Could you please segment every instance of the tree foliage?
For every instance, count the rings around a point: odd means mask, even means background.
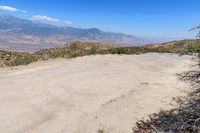
[[[195,36],[198,38],[200,38],[200,30],[199,32],[200,28],[200,25],[198,25],[193,28],[188,31],[198,31],[197,35]]]

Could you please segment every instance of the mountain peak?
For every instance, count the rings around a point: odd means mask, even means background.
[[[89,28],[88,30],[97,32],[102,31],[100,29],[96,28]]]

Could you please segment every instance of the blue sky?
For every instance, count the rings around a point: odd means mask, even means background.
[[[200,24],[200,0],[0,0],[0,13],[12,14],[17,16],[40,21],[62,25],[84,28],[91,28],[95,27],[107,31],[120,32],[139,36],[144,37],[154,38],[158,38],[162,37],[167,38],[181,39],[192,38],[195,36],[195,32],[188,32],[189,29],[196,25]]]

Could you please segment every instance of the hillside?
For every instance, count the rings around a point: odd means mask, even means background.
[[[160,44],[155,44],[144,46],[149,49],[153,49],[157,51],[162,51],[160,52],[164,51],[167,52],[180,53],[185,52],[185,49],[195,45],[196,47],[196,45],[200,45],[200,40],[196,39],[197,40],[187,40],[173,41]]]
[[[108,43],[92,42],[76,41],[65,44],[54,48],[44,49],[38,51],[34,53],[9,52],[5,51],[0,51],[0,65],[1,67],[5,66],[9,66],[24,65],[29,64],[29,63],[41,60],[46,60],[54,58],[71,58],[81,56],[99,54],[136,54],[153,52],[158,53],[172,53],[183,54],[187,54],[192,51],[197,50],[199,50],[200,44],[199,40],[183,40],[181,41],[175,41],[162,44],[158,45],[149,45],[142,47],[124,47],[113,45]]]
[[[119,47],[119,46],[112,45],[107,43],[92,42],[88,42],[77,41],[69,43],[68,44],[59,46],[55,48],[43,49],[34,53],[35,55],[39,55],[42,59],[47,60],[45,59],[56,58],[70,58],[80,56],[95,54],[102,52],[100,51],[105,51],[111,49]]]
[[[25,65],[30,63],[33,62],[41,60],[45,60],[53,58],[70,58],[74,57],[87,55],[96,54],[102,51],[107,51],[105,50],[112,49],[118,47],[118,46],[113,45],[105,43],[94,42],[90,42],[74,41],[76,42],[71,42],[64,45],[61,45],[55,48],[43,49],[34,53],[27,53],[2,51],[0,51],[0,67],[10,66]]]

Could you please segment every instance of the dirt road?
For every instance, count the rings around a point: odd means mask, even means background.
[[[134,125],[134,122],[152,113],[157,112],[161,109],[169,109],[174,107],[169,103],[173,103],[171,98],[186,94],[184,93],[189,89],[188,84],[177,80],[176,74],[188,69],[188,64],[191,63],[190,56],[180,56],[172,54],[145,54],[141,55],[105,55],[87,56],[68,60],[66,59],[58,59],[44,62],[34,63],[30,65],[17,67],[0,69],[0,132],[5,133],[96,133],[98,129],[104,129],[105,133],[129,133]]]

